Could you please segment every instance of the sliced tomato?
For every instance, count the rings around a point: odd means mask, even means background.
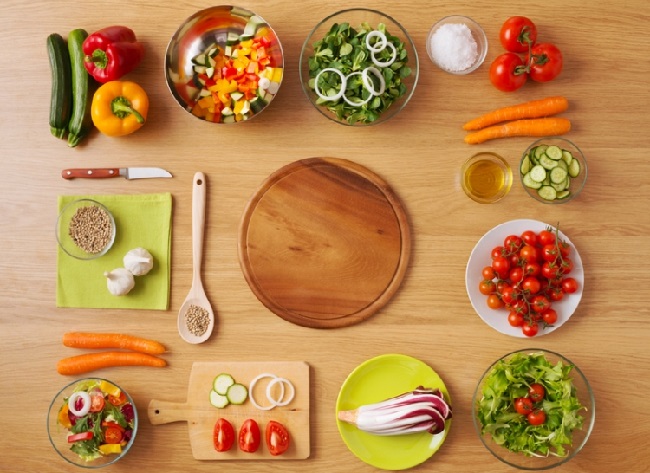
[[[120,392],[119,396],[116,396],[109,394],[107,398],[108,400],[112,405],[119,406],[125,403],[127,400],[126,394],[124,392]]]
[[[231,423],[227,420],[223,418],[219,418],[215,424],[213,434],[213,441],[215,450],[222,452],[229,451],[233,446],[235,438],[235,432]]]
[[[91,403],[90,408],[90,412],[101,412],[105,405],[105,400],[103,394],[100,392],[91,392],[90,395]]]
[[[267,447],[272,456],[277,456],[288,450],[290,443],[290,436],[288,431],[285,426],[278,422],[273,420],[270,420],[266,427],[265,436]]]
[[[67,441],[68,439],[68,443],[73,443],[78,441],[82,441],[89,440],[93,438],[93,432],[91,431],[87,431],[68,436]]]
[[[105,443],[110,444],[118,444],[122,441],[123,433],[119,427],[110,426],[105,429],[104,435],[104,439]]]
[[[260,445],[261,437],[259,426],[254,419],[247,419],[242,425],[240,429],[238,441],[240,450],[249,453],[253,453],[257,451]]]

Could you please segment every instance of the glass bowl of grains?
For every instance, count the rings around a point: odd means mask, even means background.
[[[469,17],[455,15],[445,17],[432,26],[427,38],[426,47],[428,55],[432,62],[445,72],[457,75],[469,74],[478,68],[484,62],[488,49],[488,42],[484,31],[480,25]]]
[[[107,253],[114,243],[116,232],[115,220],[111,212],[101,203],[89,198],[82,198],[69,203],[62,208],[56,223],[56,235],[59,246],[69,256],[82,260],[91,260],[102,256]]]

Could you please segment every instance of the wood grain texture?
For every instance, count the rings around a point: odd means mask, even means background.
[[[200,122],[179,107],[164,83],[164,54],[168,41],[183,20],[209,4],[195,1],[119,0],[81,4],[70,0],[5,0],[0,18],[0,78],[3,106],[0,110],[0,249],[0,418],[8,439],[0,444],[0,471],[76,472],[52,449],[44,427],[50,401],[67,380],[55,372],[56,360],[83,352],[62,346],[61,337],[66,331],[121,332],[156,339],[168,347],[168,367],[158,370],[134,367],[107,369],[96,372],[129,389],[143,419],[133,449],[110,472],[212,472],[219,465],[229,472],[262,472],[370,473],[376,470],[355,458],[345,446],[336,427],[334,406],[340,387],[350,372],[363,361],[384,353],[402,353],[421,359],[439,373],[454,400],[454,423],[442,449],[414,472],[494,473],[512,471],[489,454],[476,435],[471,417],[471,400],[476,383],[486,367],[505,353],[534,345],[561,353],[580,366],[594,389],[598,410],[595,428],[584,450],[557,472],[570,473],[649,472],[650,426],[644,418],[650,360],[650,273],[645,262],[650,260],[650,135],[646,126],[650,114],[649,3],[643,0],[593,0],[430,2],[411,0],[397,2],[361,0],[353,6],[379,8],[398,20],[410,32],[420,57],[420,77],[413,98],[399,115],[379,126],[353,129],[334,124],[312,109],[300,86],[298,67],[301,45],[313,27],[340,6],[321,0],[308,2],[251,0],[244,5],[269,20],[282,42],[286,58],[284,81],[276,98],[258,118],[240,126],[222,127]],[[373,316],[354,326],[319,331],[288,322],[266,308],[249,288],[238,261],[239,228],[247,202],[268,176],[289,163],[318,155],[348,159],[373,171],[388,182],[406,209],[412,233],[412,251],[404,281],[389,302]],[[55,309],[56,247],[54,233],[57,195],[168,192],[173,194],[172,288],[169,311]],[[145,418],[150,399],[183,401],[193,363],[214,361],[305,360],[311,366],[310,391],[311,452],[308,460],[278,462],[233,460],[224,464],[194,459],[185,422],[154,427]],[[572,319],[550,335],[534,340],[514,339],[490,329],[473,311],[465,290],[464,272],[471,249],[487,230],[516,217],[559,223],[583,257],[586,291]],[[48,34],[83,27],[90,32],[112,24],[127,24],[145,44],[146,59],[127,77],[145,87],[151,102],[147,124],[134,135],[112,139],[95,132],[76,150],[51,136],[48,127],[50,85],[45,40]],[[516,177],[511,192],[496,205],[478,205],[463,194],[457,172],[464,161],[478,150],[495,151],[514,168],[533,138],[495,140],[471,147],[464,143],[463,123],[494,108],[554,95],[567,96],[570,108],[561,115],[573,121],[568,137],[583,150],[589,165],[588,182],[578,198],[566,205],[540,205],[528,197]],[[513,94],[504,94],[488,83],[489,64],[503,51],[497,36],[508,15],[525,14],[537,23],[541,40],[557,43],[566,58],[563,72],[553,83],[529,83]],[[204,171],[208,180],[203,275],[206,292],[218,316],[214,336],[202,345],[189,345],[179,337],[175,317],[192,283],[191,186],[195,171]],[[427,59],[425,45],[428,30],[440,17],[464,14],[482,24],[490,45],[484,65],[463,78],[441,72]],[[65,168],[159,166],[171,172],[174,178],[130,181],[119,179],[61,179]]]
[[[397,291],[407,269],[411,251],[410,230],[404,208],[388,184],[370,170],[350,161],[330,158],[311,158],[292,163],[273,173],[255,193],[247,205],[240,228],[239,253],[242,270],[252,290],[264,305],[286,320],[305,326],[319,328],[333,328],[351,325],[366,319],[382,308]]]

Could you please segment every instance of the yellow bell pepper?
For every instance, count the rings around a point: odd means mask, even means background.
[[[121,445],[119,444],[103,444],[99,446],[99,448],[100,452],[105,455],[116,454],[120,454],[122,450]]]
[[[91,108],[91,115],[94,125],[104,134],[108,136],[123,136],[134,132],[143,126],[145,122],[149,106],[148,96],[142,87],[132,81],[110,81],[98,88],[93,97]]]

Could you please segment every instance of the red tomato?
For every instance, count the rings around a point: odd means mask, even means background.
[[[514,301],[515,299],[515,292],[513,288],[511,287],[505,287],[501,294],[501,298],[504,303],[504,304],[508,305]]]
[[[122,440],[123,436],[123,432],[120,428],[111,426],[106,428],[104,434],[104,442],[108,444],[119,444]]]
[[[543,246],[551,244],[555,245],[556,239],[555,233],[549,230],[542,230],[538,235],[538,239],[539,243]]]
[[[550,308],[550,303],[549,299],[541,295],[537,295],[531,299],[531,306],[534,312],[538,313],[542,313]]]
[[[215,450],[219,452],[224,452],[231,449],[235,440],[235,432],[231,423],[227,420],[223,418],[219,418],[215,424],[213,432],[213,442]]]
[[[107,398],[110,404],[117,406],[119,406],[125,403],[126,403],[127,399],[126,395],[122,390],[119,395],[120,396],[115,396],[111,394],[108,395]]]
[[[567,242],[563,241],[558,241],[557,245],[560,251],[561,256],[564,258],[569,256],[571,247],[570,246]]]
[[[553,262],[558,258],[559,252],[555,244],[547,244],[541,247],[542,257],[544,261]]]
[[[512,269],[511,269],[509,274],[509,278],[512,283],[516,284],[522,281],[524,277],[524,270],[520,267],[516,267]]]
[[[105,400],[103,394],[100,392],[91,392],[90,395],[91,402],[90,409],[91,412],[101,412],[105,405]]]
[[[556,323],[557,321],[557,312],[553,309],[550,308],[548,309],[542,313],[542,319],[544,323],[548,325],[552,325]]]
[[[510,268],[510,262],[506,257],[502,256],[497,256],[499,257],[494,258],[492,262],[492,267],[499,278],[504,279],[508,276]]]
[[[490,280],[486,281],[484,280],[479,283],[479,292],[484,295],[488,295],[493,294],[496,289],[496,286],[494,282]]]
[[[529,45],[534,45],[537,38],[537,29],[535,24],[528,18],[521,16],[513,16],[506,20],[502,26],[500,32],[500,41],[504,48],[508,51],[516,53],[524,53],[529,51]]]
[[[563,275],[561,267],[554,263],[550,262],[545,262],[542,266],[541,273],[544,277],[550,280],[554,280],[559,278]]]
[[[489,308],[494,309],[498,309],[503,307],[504,305],[503,301],[495,294],[492,294],[488,296],[487,300],[487,304]]]
[[[528,263],[537,261],[538,253],[536,247],[531,245],[527,244],[521,248],[520,253],[520,258],[524,261]]]
[[[490,266],[485,266],[482,271],[482,275],[484,280],[490,280],[495,279],[496,275],[492,267]]]
[[[538,279],[535,277],[528,276],[530,277],[525,277],[522,283],[522,289],[529,292],[531,294],[536,294],[541,290],[541,285]]]
[[[517,54],[509,52],[501,55],[496,58],[491,65],[489,73],[491,83],[498,89],[505,92],[515,91],[524,85],[527,79],[526,67],[523,61]]]
[[[534,262],[529,262],[523,266],[525,276],[531,276],[535,277],[541,274],[541,267],[538,263],[533,261]]]
[[[544,82],[553,80],[561,73],[563,65],[563,60],[561,51],[553,44],[549,43],[538,43],[531,49],[531,53],[529,61],[529,74],[531,79],[538,82]]]
[[[522,330],[523,334],[528,337],[532,337],[536,335],[538,333],[539,327],[537,323],[538,322],[533,321],[532,322],[526,323],[523,325]]]
[[[521,261],[518,252],[511,254],[508,258],[512,267],[520,266],[519,265]]]
[[[551,287],[549,293],[549,299],[552,301],[561,301],[563,298],[564,294],[562,288],[556,287]]]
[[[515,311],[511,311],[508,316],[508,321],[511,327],[521,327],[524,323],[524,319],[523,314],[519,313]]]
[[[500,256],[504,256],[508,253],[507,252],[503,246],[498,246],[494,248],[493,248],[491,252],[491,258],[494,259]]]
[[[270,420],[266,427],[265,437],[266,439],[266,444],[271,455],[275,456],[280,455],[288,449],[290,444],[290,438],[289,433],[285,427],[280,423],[273,420]]]
[[[536,410],[531,412],[527,415],[527,419],[530,425],[540,425],[544,424],[546,420],[546,416],[544,411],[542,410]]]
[[[532,412],[533,408],[533,402],[530,398],[526,397],[520,397],[515,400],[514,405],[515,409],[518,413],[523,415],[527,415]]]
[[[239,449],[248,453],[253,453],[257,451],[260,445],[261,437],[259,426],[254,419],[247,419],[242,425],[239,432],[238,445],[239,443]]]
[[[522,299],[517,300],[511,304],[511,310],[521,314],[528,314],[529,310],[529,307],[527,302]]]
[[[504,240],[504,248],[510,253],[516,252],[520,249],[523,244],[522,240],[519,236],[515,235],[508,235]]]
[[[532,246],[535,246],[537,242],[537,235],[534,231],[530,230],[527,230],[522,233],[521,237],[525,244]]]
[[[570,273],[573,269],[574,268],[574,264],[572,260],[567,257],[566,257],[562,259],[560,266],[563,274],[565,275]]]
[[[576,280],[574,278],[568,277],[570,278],[564,278],[562,281],[561,289],[562,287],[562,292],[568,294],[572,294],[576,292],[578,288],[578,284]]]
[[[545,394],[545,390],[544,386],[538,383],[534,383],[530,385],[529,390],[529,395],[530,399],[534,402],[538,402],[542,400],[544,398]]]

